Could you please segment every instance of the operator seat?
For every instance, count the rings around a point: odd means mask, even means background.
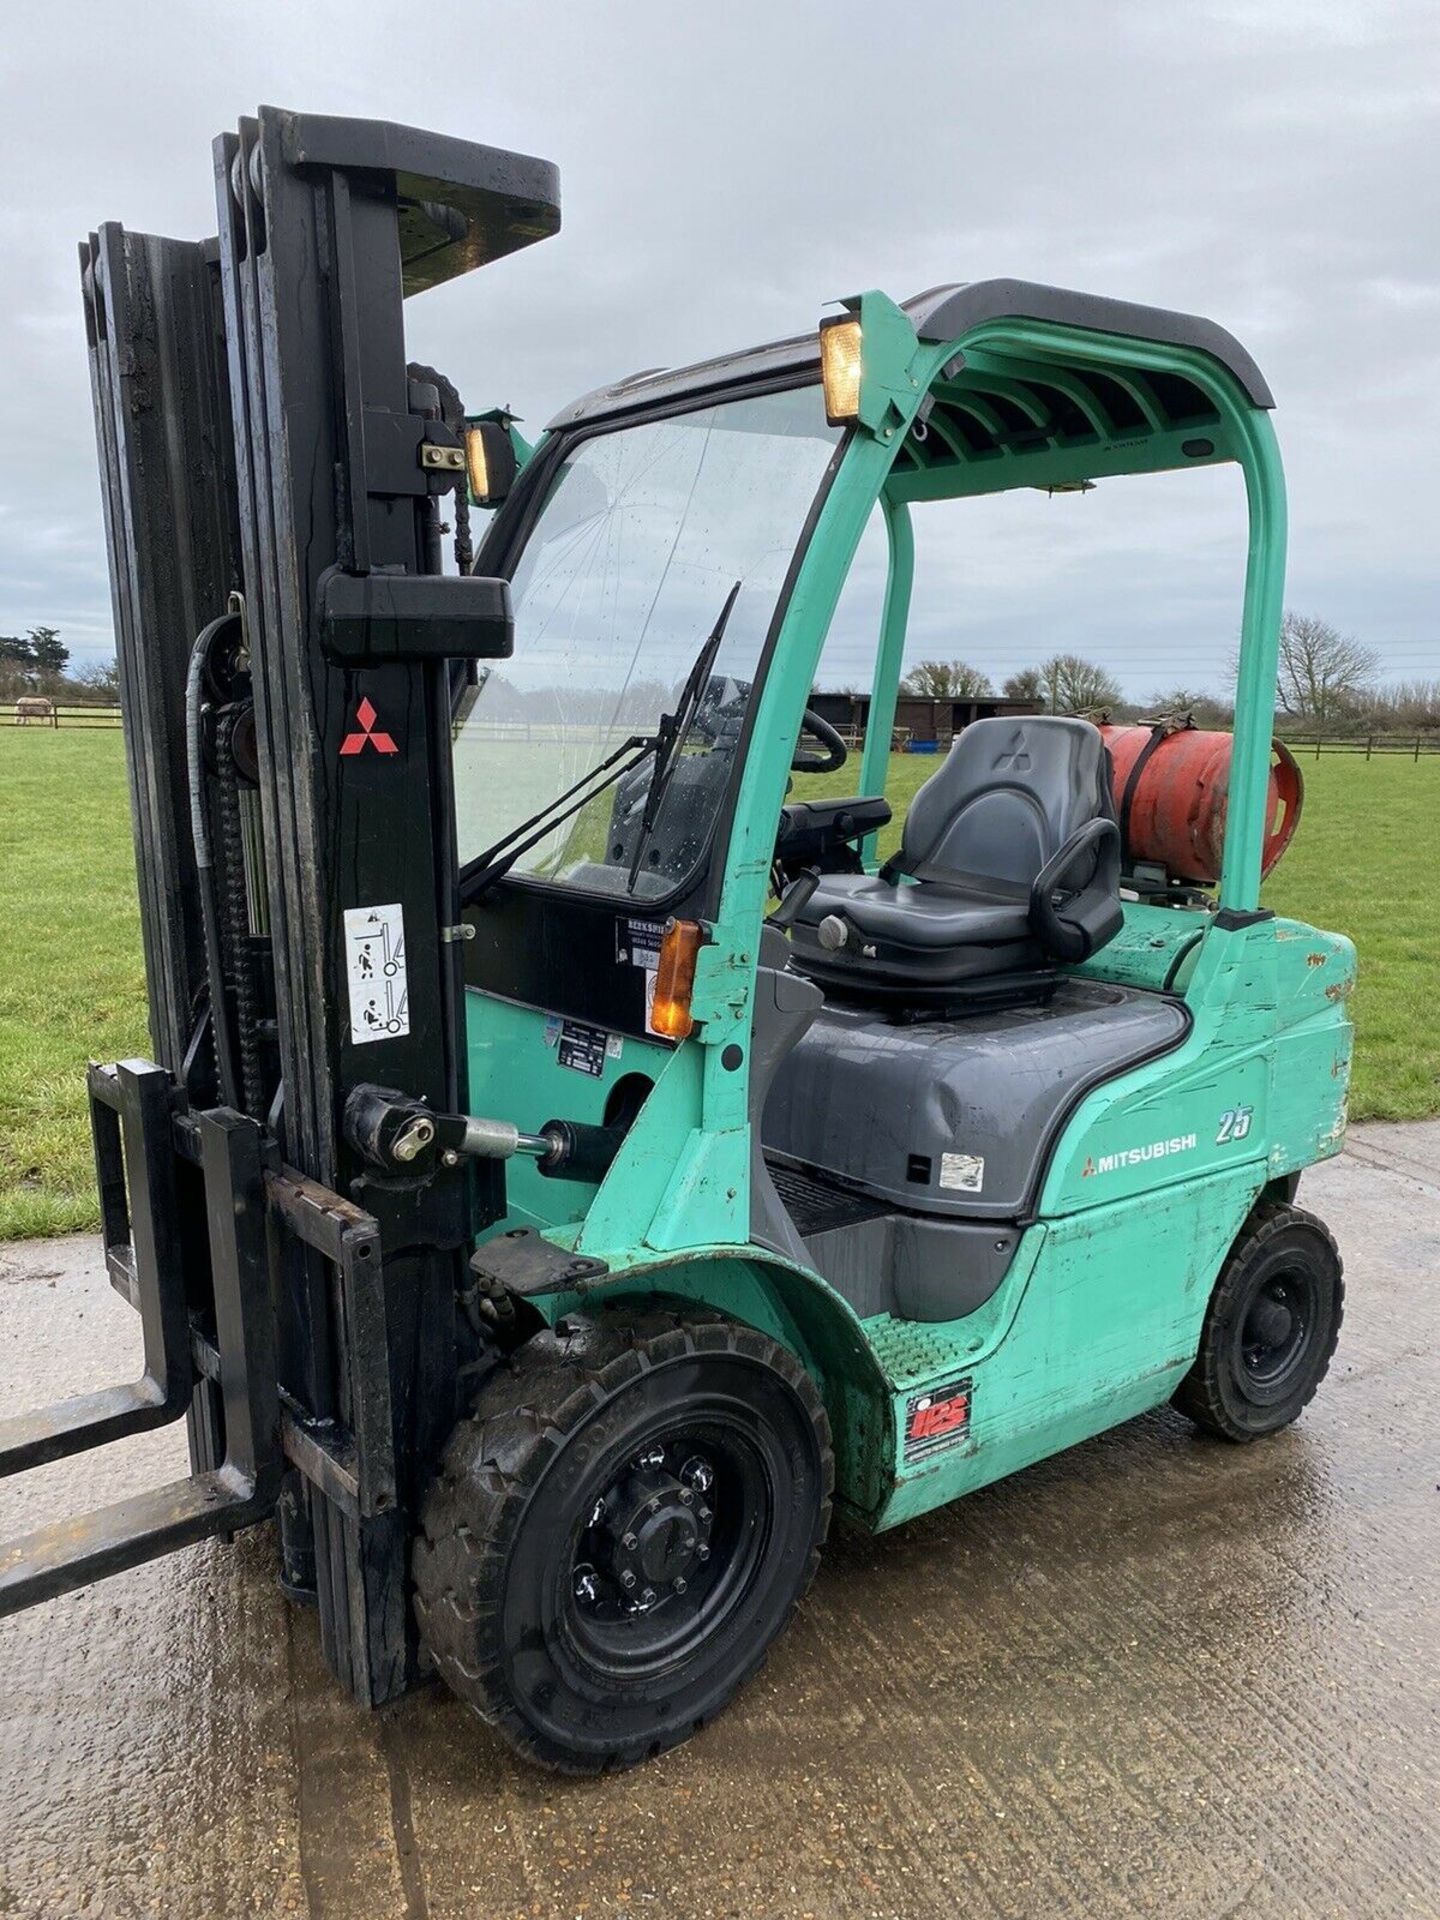
[[[945,761],[915,795],[898,852],[875,876],[825,874],[794,918],[791,961],[796,970],[853,998],[927,1003],[982,997],[1030,981],[1047,983],[1056,964],[1082,961],[1107,943],[1122,926],[1119,892],[1120,849],[1106,748],[1096,727],[1078,718],[1027,716],[978,720],[959,733]]]

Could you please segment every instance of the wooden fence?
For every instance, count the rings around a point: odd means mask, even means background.
[[[1408,733],[1374,733],[1367,735],[1311,735],[1287,732],[1278,735],[1294,755],[1318,758],[1323,754],[1345,754],[1363,756],[1367,761],[1377,757],[1403,756],[1418,763],[1422,756],[1440,753],[1440,731]]]
[[[85,705],[71,705],[47,702],[48,711],[44,711],[33,701],[22,701],[0,703],[0,727],[36,727],[50,729],[77,727],[115,731],[121,727],[121,710],[119,706]]]

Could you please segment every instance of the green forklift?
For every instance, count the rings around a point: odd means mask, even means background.
[[[152,243],[106,228],[85,256],[102,446],[112,477],[129,459],[116,308],[189,344],[191,385],[167,396],[164,354],[150,360],[161,418],[216,423],[216,489],[156,440],[145,511],[112,480],[111,543],[131,686],[130,761],[178,773],[171,799],[135,782],[157,1063],[91,1070],[109,1264],[166,1360],[148,1419],[189,1418],[194,1488],[0,1553],[1,1608],[275,1513],[287,1588],[318,1601],[326,1657],[358,1699],[388,1699],[431,1670],[534,1761],[579,1774],[636,1764],[703,1728],[757,1668],[813,1577],[833,1514],[870,1531],[895,1526],[1167,1402],[1221,1440],[1249,1443],[1294,1422],[1328,1369],[1342,1318],[1341,1260],[1323,1223],[1294,1204],[1301,1170],[1341,1149],[1350,1055],[1351,944],[1260,907],[1261,872],[1279,829],[1272,728],[1285,543],[1285,497],[1266,381],[1242,346],[1208,320],[1006,279],[941,287],[900,303],[868,290],[798,337],[608,386],[566,407],[532,447],[506,412],[468,413],[448,380],[403,360],[400,299],[554,229],[559,194],[539,163],[400,129],[264,111],[216,147],[221,236],[170,262],[168,308]],[[1156,869],[1100,729],[1085,719],[1008,711],[964,726],[908,808],[896,852],[879,859],[914,566],[911,511],[929,502],[1222,464],[1239,466],[1250,523],[1235,725],[1221,780],[1200,795],[1158,728],[1145,768],[1183,818],[1208,805],[1224,858]],[[888,570],[860,761],[811,700],[819,659],[871,516],[888,534]],[[0,1430],[0,1466],[25,1466],[133,1428],[70,1406]],[[178,501],[206,539],[165,544]],[[441,566],[440,534],[464,535],[458,573]],[[468,509],[495,510],[472,557]]]

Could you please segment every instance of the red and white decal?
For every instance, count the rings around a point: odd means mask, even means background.
[[[972,1377],[968,1375],[911,1397],[907,1403],[903,1451],[904,1464],[908,1465],[940,1451],[966,1442],[969,1438],[972,1400]]]

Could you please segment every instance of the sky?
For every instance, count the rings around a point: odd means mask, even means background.
[[[1387,678],[1440,675],[1440,144],[1440,9],[1433,0],[1043,0],[889,7],[727,0],[723,8],[563,0],[405,8],[368,0],[74,1],[10,9],[0,53],[0,478],[0,633],[54,625],[82,665],[113,652],[75,243],[102,220],[197,239],[215,230],[210,140],[260,103],[405,121],[551,158],[561,170],[564,227],[557,238],[410,302],[406,328],[413,357],[449,369],[473,409],[504,401],[537,427],[576,394],[640,368],[689,361],[812,326],[834,299],[874,285],[900,298],[940,282],[1010,275],[1207,314],[1240,336],[1270,380],[1292,497],[1288,604],[1329,619],[1377,649]],[[1132,698],[1173,686],[1222,689],[1235,642],[1246,530],[1238,474],[1217,470],[1105,483],[1083,498],[1021,494],[927,509],[919,518],[911,658],[966,658],[996,677],[1059,650],[1081,651],[1110,667]],[[867,544],[824,678],[853,680],[858,608],[878,595],[884,556]]]

